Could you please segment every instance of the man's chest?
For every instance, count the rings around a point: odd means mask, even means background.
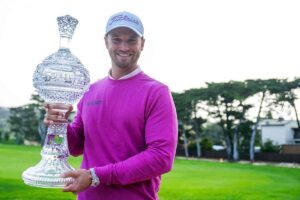
[[[85,99],[83,106],[82,113],[82,118],[86,125],[93,126],[107,124],[111,126],[130,127],[138,125],[139,126],[144,125],[146,118],[146,114],[148,102],[148,96],[144,91],[140,90],[125,90],[127,89],[120,90],[120,88],[110,88],[110,90],[103,90],[91,95]]]

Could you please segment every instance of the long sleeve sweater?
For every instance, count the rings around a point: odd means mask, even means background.
[[[141,72],[130,78],[122,80],[116,80],[105,78],[91,85],[89,89],[78,104],[78,108],[77,113],[73,121],[68,127],[68,141],[70,154],[75,156],[83,154],[83,159],[81,167],[85,169],[94,168],[96,173],[100,180],[100,186],[93,188],[92,187],[78,194],[78,199],[83,200],[91,200],[95,199],[100,200],[135,200],[158,199],[158,193],[160,185],[161,175],[171,170],[175,155],[177,140],[177,120],[175,107],[168,87]]]

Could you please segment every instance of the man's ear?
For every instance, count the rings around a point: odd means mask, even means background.
[[[141,43],[141,50],[145,49],[144,48],[145,40],[142,36],[141,40],[142,38]]]
[[[108,49],[108,36],[107,34],[104,38],[106,48]]]

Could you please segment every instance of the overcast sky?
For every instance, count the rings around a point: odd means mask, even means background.
[[[196,0],[108,0],[104,1],[98,0],[0,0],[0,106],[18,106],[28,103],[30,96],[34,91],[32,84],[32,77],[37,64],[41,63],[44,58],[58,50],[59,38],[56,17],[67,14],[71,15],[80,21],[73,37],[71,49],[72,53],[77,56],[89,71],[91,75],[91,80],[95,81],[106,76],[110,66],[110,59],[104,45],[103,39],[106,22],[110,15],[123,10],[129,11],[139,15],[144,24],[146,43],[139,64],[144,72],[168,85],[172,91],[182,91],[190,88],[201,87],[207,82],[216,82],[232,80],[240,80],[260,78],[292,78],[300,75],[300,1],[278,0],[208,0],[204,1]]]

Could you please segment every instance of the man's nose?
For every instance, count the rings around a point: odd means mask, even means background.
[[[120,50],[121,50],[125,51],[129,49],[129,46],[127,42],[121,42],[120,46]]]

